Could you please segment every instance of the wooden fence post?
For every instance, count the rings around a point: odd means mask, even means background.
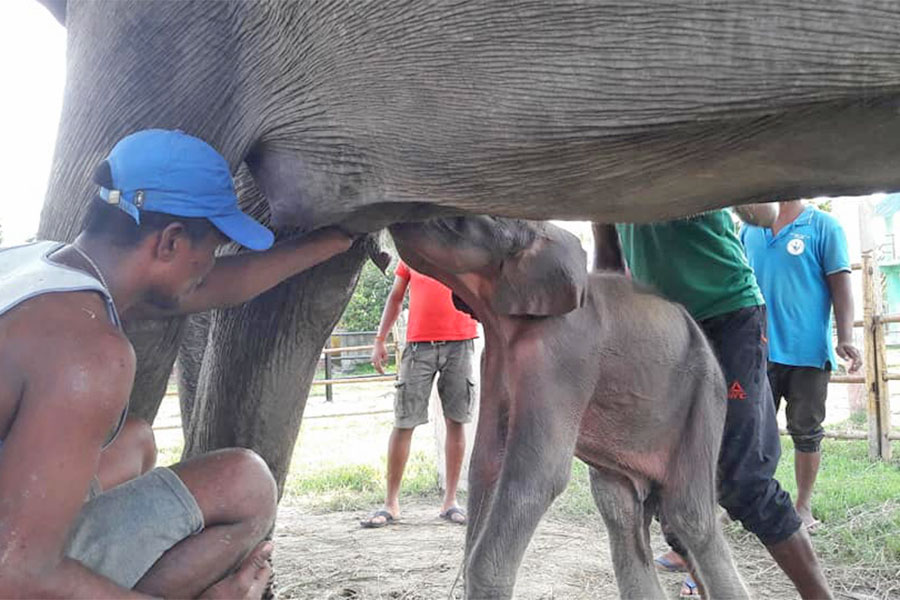
[[[875,328],[873,337],[878,375],[876,383],[879,389],[876,419],[878,434],[879,455],[883,460],[888,461],[892,459],[892,447],[890,438],[891,426],[890,397],[886,345],[885,325],[881,318],[883,314],[883,305],[880,293],[876,297],[876,313],[873,324]],[[881,288],[881,279],[878,267],[874,265],[874,281],[876,285],[876,289],[880,292]]]
[[[331,353],[325,353],[324,362],[324,375],[326,380],[332,379],[332,364]],[[325,385],[326,402],[333,402],[333,390],[330,384]],[[331,347],[331,336],[329,336],[325,346],[326,349]]]
[[[875,244],[872,235],[872,223],[874,216],[874,208],[871,200],[865,199],[859,203],[859,222],[862,259],[863,315],[864,351],[869,453],[871,459],[881,458],[887,460],[891,456],[889,399],[884,324],[882,320],[883,310],[881,279],[875,256]]]
[[[869,455],[872,459],[878,458],[880,454],[879,429],[877,420],[879,387],[877,383],[878,371],[873,340],[874,324],[874,287],[872,279],[873,269],[872,264],[873,260],[871,250],[863,251],[862,259],[863,315],[863,358],[865,365],[865,384],[867,403],[867,412]]]

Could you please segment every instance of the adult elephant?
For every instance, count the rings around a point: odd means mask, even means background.
[[[900,187],[900,9],[894,0],[837,0],[827,3],[778,0],[686,0],[673,5],[654,1],[564,0],[553,2],[474,0],[460,2],[110,1],[43,0],[68,27],[68,79],[55,160],[40,229],[41,238],[71,239],[92,192],[88,174],[119,137],[145,127],[182,128],[219,148],[238,174],[244,202],[280,228],[306,231],[333,223],[368,232],[389,223],[462,210],[539,219],[548,217],[630,221],[677,216],[736,202],[829,193],[860,193]],[[261,451],[282,482],[319,349],[351,292],[363,251],[359,249],[278,288],[247,306],[213,315],[197,383],[188,447],[190,452],[242,444]],[[183,326],[180,321],[133,326],[140,363],[133,410],[148,418],[155,413]]]

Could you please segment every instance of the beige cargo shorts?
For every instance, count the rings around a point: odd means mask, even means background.
[[[409,342],[403,351],[396,388],[395,403],[395,427],[403,429],[410,429],[428,422],[428,403],[435,376],[439,374],[438,389],[445,417],[460,423],[471,422],[475,398],[475,388],[472,376],[472,359],[474,352],[474,340],[439,342]]]

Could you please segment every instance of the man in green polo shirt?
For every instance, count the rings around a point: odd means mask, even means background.
[[[716,352],[726,377],[728,410],[719,461],[719,501],[731,517],[759,538],[804,598],[830,598],[831,594],[807,534],[789,496],[774,477],[780,454],[780,440],[767,374],[766,308],[752,270],[744,254],[729,212],[723,209],[669,222],[634,225],[616,225],[623,254],[634,280],[651,287],[670,300],[683,304],[702,327]],[[766,225],[775,220],[776,212],[768,204],[736,209],[741,218],[753,224]],[[666,541],[683,557],[687,556],[684,549],[670,534]],[[682,595],[696,594],[696,586],[688,577]]]

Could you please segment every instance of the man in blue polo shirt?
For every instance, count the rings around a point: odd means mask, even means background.
[[[835,353],[850,364],[851,373],[861,366],[860,354],[852,341],[853,303],[850,279],[851,270],[844,231],[836,218],[822,211],[795,200],[780,203],[778,216],[771,229],[746,224],[741,231],[741,239],[768,307],[769,368],[768,374],[777,410],[783,397],[786,404],[787,427],[795,445],[795,474],[798,490],[795,508],[808,529],[818,525],[812,514],[810,499],[820,464],[828,381],[835,362]],[[836,315],[838,342],[834,349],[831,344],[831,305]]]

